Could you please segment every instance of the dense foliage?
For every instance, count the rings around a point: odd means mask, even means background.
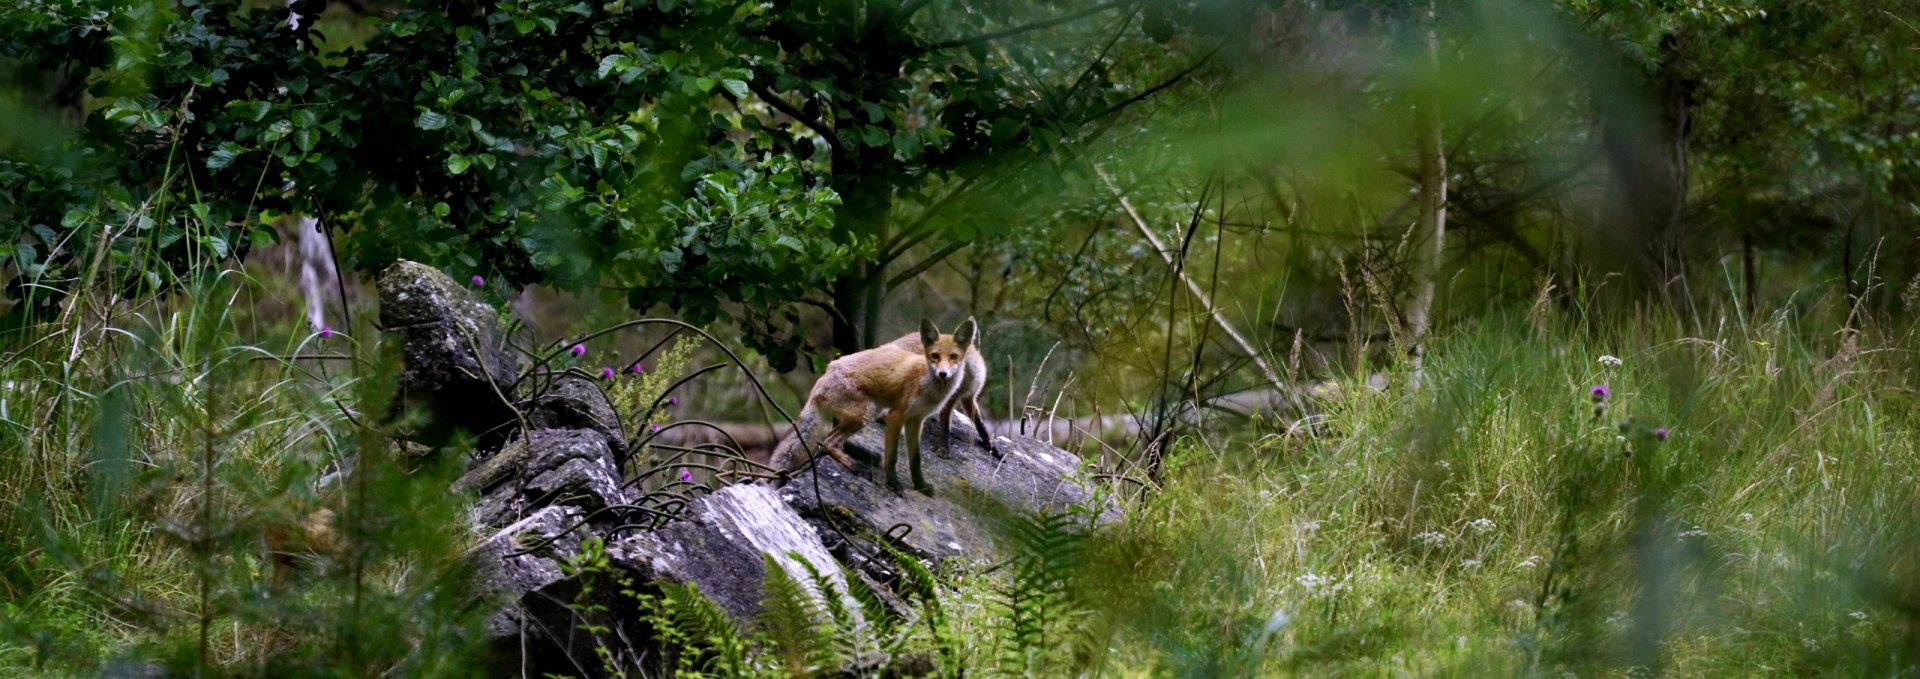
[[[986,13],[926,7],[927,3],[540,2],[478,5],[454,11],[436,5],[402,6],[347,22],[322,22],[325,1],[261,7],[233,0],[117,3],[35,0],[0,9],[0,56],[16,72],[60,74],[28,89],[71,108],[85,125],[56,140],[13,137],[0,182],[0,216],[23,227],[5,245],[21,268],[10,290],[45,310],[65,288],[33,285],[81,278],[97,245],[111,242],[112,265],[140,272],[224,260],[272,238],[265,225],[280,214],[314,214],[343,229],[342,263],[370,271],[404,257],[483,276],[508,290],[529,283],[623,291],[636,309],[664,303],[694,323],[713,320],[734,302],[763,340],[789,339],[769,319],[802,299],[833,307],[847,324],[868,316],[885,292],[887,263],[949,230],[929,212],[971,182],[1003,194],[1045,189],[982,178],[1011,160],[1057,156],[1092,122],[1123,108],[1136,86],[1115,80],[1104,57],[1082,66],[1072,44],[1017,39],[1060,22],[988,32],[1026,17],[1087,18],[1047,3]],[[950,237],[961,244],[996,228],[990,213],[963,220]],[[180,206],[172,220],[154,220],[155,206]],[[918,215],[909,226],[891,226],[896,211]],[[1057,80],[1038,93],[1032,78]],[[826,300],[808,294],[843,287]]]
[[[296,214],[319,217],[343,268],[369,271],[408,257],[456,274],[498,305],[535,282],[579,293],[553,324],[518,337],[551,350],[648,308],[738,339],[761,382],[710,372],[680,416],[762,430],[763,394],[792,407],[808,392],[799,357],[866,346],[919,317],[979,316],[991,375],[982,399],[999,432],[1064,431],[1052,441],[1097,463],[1098,492],[1125,497],[1128,519],[1085,533],[1076,515],[1002,517],[1010,559],[985,574],[903,561],[899,601],[879,603],[859,584],[775,574],[761,620],[731,620],[694,588],[617,581],[598,542],[569,564],[593,670],[765,676],[903,671],[958,675],[1901,675],[1920,667],[1913,568],[1920,268],[1920,6],[1909,0],[1231,0],[802,0],[459,0],[0,0],[0,635],[0,671],[258,674],[465,674],[477,652],[461,495],[444,492],[461,454],[423,465],[387,437],[390,363],[365,322],[314,332],[284,306],[289,285],[252,260]],[[694,348],[681,346],[606,385],[632,436],[641,436]],[[611,635],[613,615],[640,616],[672,652]],[[553,365],[615,374],[612,346]]]

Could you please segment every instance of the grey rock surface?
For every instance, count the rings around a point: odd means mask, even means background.
[[[848,595],[846,575],[822,543],[814,529],[768,487],[756,485],[731,485],[697,499],[680,520],[654,531],[625,537],[608,549],[615,563],[658,580],[693,583],[738,621],[750,622],[760,613],[766,574],[764,555],[771,555],[787,575],[816,597],[823,595],[806,565],[829,580],[848,610],[858,615],[861,606]]]
[[[890,535],[917,557],[933,559],[957,558],[972,563],[990,563],[1006,556],[982,518],[982,513],[1004,509],[1035,512],[1060,512],[1077,505],[1096,511],[1103,522],[1120,518],[1119,508],[1111,502],[1098,499],[1079,471],[1079,457],[1040,441],[1020,436],[997,435],[995,445],[1005,456],[997,459],[979,443],[970,422],[956,413],[951,435],[932,420],[923,428],[922,461],[924,475],[935,493],[931,496],[909,489],[896,493],[880,482],[878,463],[884,436],[883,426],[872,425],[853,437],[845,448],[862,468],[851,472],[829,458],[796,474],[780,491],[780,496],[828,538],[873,542],[877,536]],[[906,475],[907,459],[902,445],[899,474]]]
[[[506,398],[515,379],[515,361],[507,349],[493,309],[435,268],[403,259],[383,271],[376,280],[380,299],[380,324],[391,340],[398,338],[404,363],[398,406],[423,408],[428,417],[427,425],[413,437],[430,444],[444,443],[459,429],[479,437],[484,445],[504,441],[515,418]]]
[[[503,607],[487,620],[490,637],[501,638],[517,635],[525,622],[540,626],[551,626],[555,620],[540,620],[542,612],[552,613],[552,600],[567,601],[566,593],[553,590],[567,578],[561,566],[565,559],[578,553],[578,545],[588,534],[586,530],[575,527],[582,515],[577,508],[555,506],[544,508],[491,534],[470,552],[483,588],[520,604]],[[509,555],[570,530],[574,534],[560,538],[544,549],[521,555]]]
[[[606,439],[594,430],[537,430],[510,443],[455,482],[455,489],[478,492],[482,496],[469,513],[475,525],[490,529],[512,523],[542,507],[564,505],[591,512],[608,506],[629,504],[630,492],[621,487],[622,478]],[[610,516],[603,523],[610,522],[615,518]]]
[[[541,393],[534,395],[523,409],[528,428],[534,430],[584,429],[595,431],[602,435],[617,459],[623,459],[626,451],[624,435],[618,415],[604,392],[590,381],[576,377],[563,377],[555,380],[529,379],[522,387],[527,389],[539,388]]]

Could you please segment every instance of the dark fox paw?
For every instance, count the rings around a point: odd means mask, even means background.
[[[915,485],[915,489],[921,493],[930,497],[934,496],[935,494],[931,486],[923,483]]]

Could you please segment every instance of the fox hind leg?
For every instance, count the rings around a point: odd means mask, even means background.
[[[950,401],[940,412],[940,419],[942,427],[942,439],[939,451],[943,457],[951,457],[952,449],[951,438],[952,434],[951,421],[954,408]]]
[[[976,397],[968,397],[965,403],[968,418],[973,422],[982,444],[996,459],[1003,457],[1002,453],[998,451],[994,444],[985,420],[981,417]],[[951,408],[946,415],[951,416]]]

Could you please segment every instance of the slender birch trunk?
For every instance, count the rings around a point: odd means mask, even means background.
[[[1421,127],[1419,149],[1421,173],[1419,223],[1413,238],[1414,248],[1412,292],[1406,315],[1411,363],[1417,380],[1423,365],[1424,345],[1431,327],[1431,314],[1444,251],[1448,184],[1446,161],[1444,154],[1442,117],[1439,108],[1438,80],[1439,76],[1439,44],[1433,0],[1429,0],[1426,19],[1425,53],[1429,80],[1418,118]]]

